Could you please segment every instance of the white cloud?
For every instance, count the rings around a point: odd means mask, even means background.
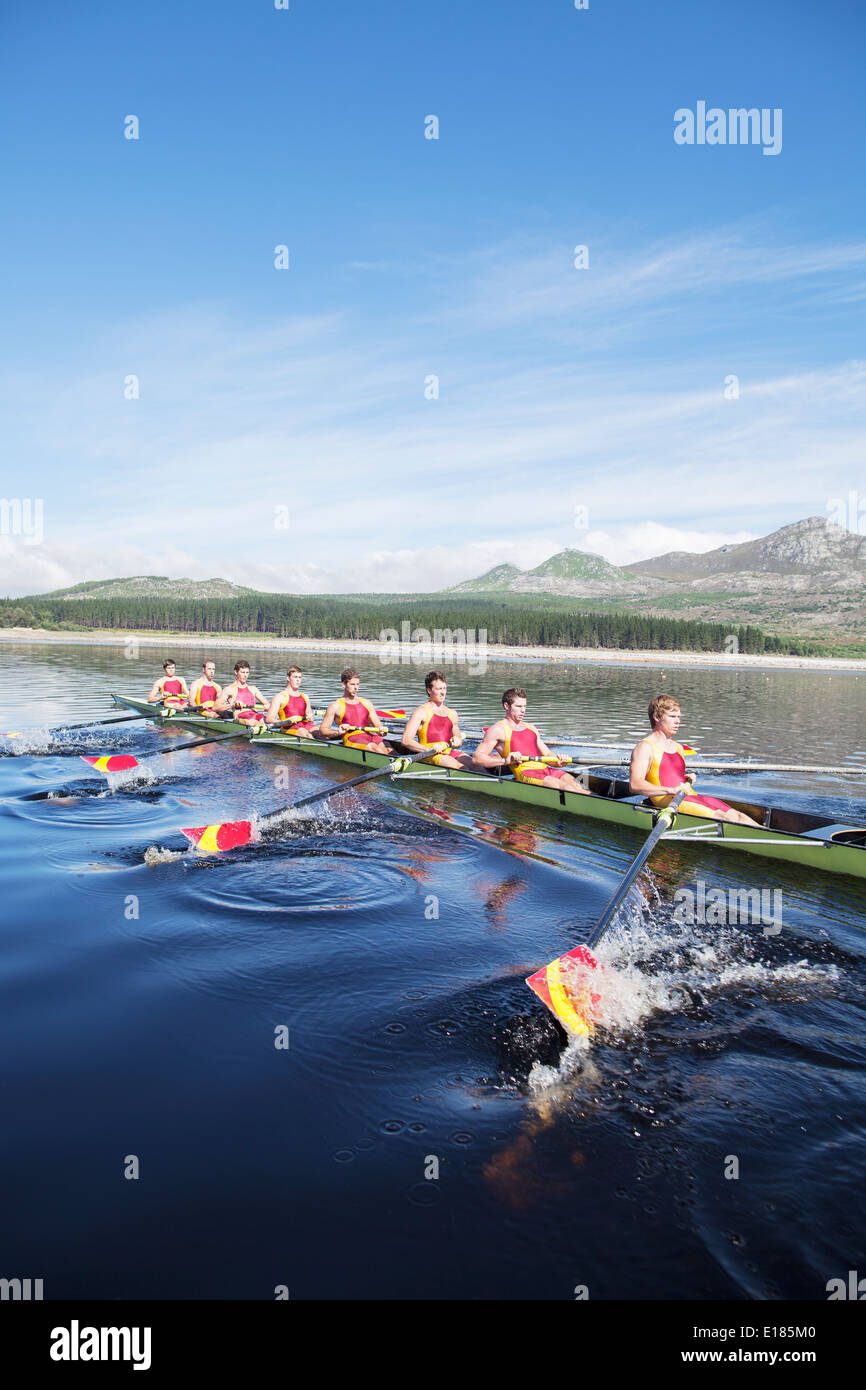
[[[863,246],[785,247],[739,227],[622,255],[607,247],[588,273],[562,270],[560,250],[518,255],[512,245],[437,267],[452,296],[435,323],[428,305],[407,308],[393,334],[383,321],[374,333],[348,311],[256,323],[199,305],[117,326],[100,341],[80,344],[77,360],[46,364],[38,374],[12,370],[0,388],[11,423],[7,445],[18,472],[45,500],[45,546],[0,545],[0,586],[17,593],[45,590],[83,579],[144,572],[203,578],[218,575],[263,588],[305,591],[432,589],[468,578],[506,560],[527,569],[567,545],[587,546],[622,564],[673,549],[700,550],[765,532],[809,514],[826,514],[827,500],[864,487],[862,418],[866,404],[866,363],[831,360],[813,370],[787,355],[787,334],[754,308],[763,292],[852,291],[852,273],[866,258]],[[611,351],[649,306],[656,319],[653,342]],[[141,400],[123,400],[123,379],[132,371],[140,377]],[[431,371],[440,376],[440,399],[425,401],[422,382]],[[725,400],[725,375],[740,377],[740,398]],[[575,507],[588,509],[589,531],[574,528]],[[275,528],[275,507],[289,507],[289,528]],[[752,287],[743,304],[727,291],[735,283]],[[732,316],[732,332],[714,317],[721,303]]]
[[[724,545],[739,544],[756,538],[753,532],[745,531],[727,532],[677,528],[653,522],[645,522],[610,532],[602,530],[587,532],[585,543],[578,548],[599,554],[612,563],[622,567],[671,552],[704,553]]]

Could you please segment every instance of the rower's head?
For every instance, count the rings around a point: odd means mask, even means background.
[[[447,691],[447,681],[443,674],[435,670],[428,673],[425,679],[425,690],[433,703],[439,705],[444,703]]]
[[[203,676],[209,681],[213,681],[215,674],[215,663],[209,659],[203,663],[202,668]]]
[[[248,662],[241,660],[236,663],[233,669],[237,679],[241,685],[245,685],[249,677],[251,668]]]
[[[288,687],[297,692],[300,687],[303,675],[302,669],[294,665],[289,667],[286,674]]]
[[[526,692],[518,687],[511,687],[503,693],[502,702],[507,717],[517,724],[521,723],[525,716],[527,704]]]
[[[346,668],[341,673],[340,679],[343,685],[345,694],[350,697],[356,696],[358,692],[360,684],[360,674],[353,668]]]
[[[170,659],[166,659],[163,664],[163,666],[166,676],[173,676],[176,668],[176,662]]]
[[[656,696],[651,700],[648,710],[649,721],[653,729],[663,732],[666,736],[671,737],[678,730],[681,719],[681,707],[679,701],[671,695],[665,694]]]

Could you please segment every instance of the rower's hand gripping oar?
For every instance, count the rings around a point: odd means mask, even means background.
[[[438,745],[432,745],[421,753],[399,756],[384,766],[342,783],[327,787],[286,806],[260,819],[255,827],[251,821],[226,822],[191,828],[183,828],[181,832],[200,852],[218,853],[245,846],[258,839],[260,834],[283,820],[287,813],[329,798],[346,790],[382,777],[404,771],[410,764],[430,757],[431,753],[437,751]]]
[[[130,770],[141,765],[137,757],[132,754],[111,754],[107,755],[80,755],[82,760],[105,774]],[[227,733],[223,732],[206,737],[177,743],[168,748],[158,750],[152,753],[141,753],[141,757],[148,757],[164,756],[185,749],[193,748],[245,736],[247,732],[246,728]]]
[[[598,969],[598,962],[591,953],[610,925],[635,880],[658,842],[673,823],[676,812],[690,788],[686,787],[677,792],[669,806],[657,813],[652,831],[585,942],[528,977],[526,982],[570,1034],[587,1035],[592,1033],[601,995],[592,988],[591,972]]]

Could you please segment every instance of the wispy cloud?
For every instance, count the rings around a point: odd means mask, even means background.
[[[140,319],[80,345],[76,361],[46,361],[38,372],[10,369],[0,386],[10,424],[6,439],[19,491],[45,498],[44,548],[0,536],[0,590],[21,593],[135,570],[205,578],[217,574],[265,588],[296,590],[413,590],[442,587],[507,560],[525,569],[566,545],[588,546],[623,564],[673,548],[698,550],[754,535],[808,514],[825,514],[828,498],[865,485],[863,447],[866,362],[792,353],[787,329],[754,309],[769,288],[795,298],[801,286],[848,291],[866,258],[866,246],[776,247],[739,227],[635,253],[597,254],[591,274],[563,268],[561,246],[517,254],[512,244],[449,266],[436,314],[427,300],[411,302],[397,325],[371,325],[357,309],[256,320],[197,304]],[[650,347],[613,349],[647,308],[663,322]],[[723,300],[731,320],[707,339],[708,306]],[[124,380],[135,373],[141,398],[124,400]],[[424,398],[430,375],[439,377],[439,399]],[[728,291],[737,284],[753,287],[743,304]],[[725,390],[732,373],[740,379],[735,400]]]

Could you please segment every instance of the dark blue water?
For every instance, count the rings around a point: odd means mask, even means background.
[[[826,1298],[826,1281],[865,1266],[862,1161],[866,1108],[866,885],[706,848],[664,844],[601,950],[606,969],[606,1026],[588,1047],[570,1046],[523,982],[527,974],[582,939],[640,844],[635,833],[411,785],[358,788],[292,827],[286,839],[220,860],[190,857],[177,828],[268,809],[357,770],[232,743],[156,759],[150,780],[107,790],[78,752],[162,748],[176,736],[141,723],[49,740],[43,731],[1,746],[0,779],[2,1119],[3,1277],[44,1278],[46,1298],[269,1298],[284,1284],[292,1297],[570,1298],[580,1284],[595,1298]],[[686,671],[525,665],[472,676],[454,668],[449,694],[470,729],[495,717],[500,689],[518,679],[543,730],[621,741],[643,731],[646,700],[658,689],[676,689],[686,708],[682,736],[702,748],[780,760],[865,765],[864,681],[845,676]],[[129,662],[119,649],[4,646],[0,728],[105,714],[109,689],[145,695],[162,652]],[[674,920],[674,893],[701,878],[706,884],[780,890],[784,927],[776,936],[755,925],[683,927]],[[836,778],[761,776],[703,783],[708,788],[866,820],[865,784]],[[411,705],[420,672],[353,658],[377,703]],[[317,704],[335,695],[340,656],[308,655],[306,685]],[[252,676],[268,693],[276,689],[282,658],[270,652]],[[192,676],[202,654],[177,652],[182,671]]]

